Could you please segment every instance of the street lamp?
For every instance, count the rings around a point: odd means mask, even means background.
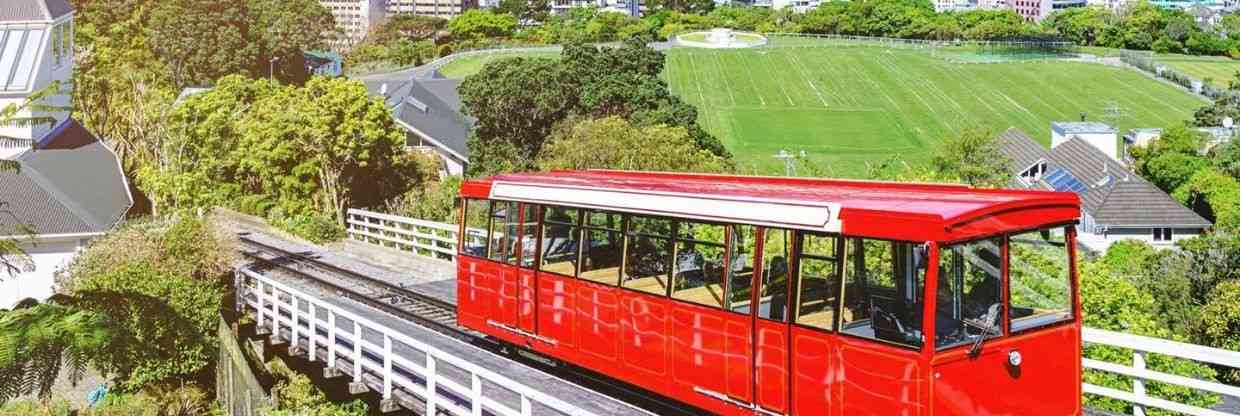
[[[269,78],[273,83],[274,81],[274,65],[279,59],[279,57],[273,57],[269,62]]]

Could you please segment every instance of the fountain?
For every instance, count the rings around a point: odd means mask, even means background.
[[[735,32],[731,29],[725,28],[715,28],[708,31],[699,31],[679,35],[675,37],[675,43],[682,46],[717,49],[722,48],[743,48],[764,45],[768,42],[764,36],[752,33]]]

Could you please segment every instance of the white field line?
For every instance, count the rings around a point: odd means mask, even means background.
[[[937,120],[944,120],[943,116],[938,112],[936,108],[929,103],[917,92],[918,88],[914,85],[910,85],[900,74],[887,68],[882,57],[880,57],[874,61],[878,64],[878,67],[894,76],[896,83],[905,85],[906,89],[925,107],[932,113]]]
[[[773,77],[782,72],[777,69],[779,68],[773,68],[769,58],[765,55],[757,55],[759,60],[762,65],[768,68],[772,72],[768,72],[769,76]],[[784,83],[777,80],[776,84],[787,100],[790,107],[795,107],[796,104],[784,86]]]
[[[731,83],[727,81],[729,75],[725,67],[722,63],[722,58],[717,54],[711,54],[716,58],[712,60],[715,64],[715,67],[718,71],[719,75],[719,79],[723,81],[723,88],[727,93],[732,107],[735,107],[737,104],[731,87]]]
[[[748,74],[748,80],[753,88],[754,92],[759,98],[763,107],[767,105],[766,101],[756,83],[755,79],[755,75],[753,71],[750,67],[747,60],[742,58],[740,60],[745,68]]]
[[[994,91],[994,94],[1000,96],[1013,106],[1019,109],[1023,112],[1027,114],[1036,120],[1036,115],[1021,105],[1005,94],[999,91]]]
[[[893,70],[905,75],[905,79],[912,83],[914,78],[922,80],[914,84],[924,87],[932,96],[936,96],[941,101],[945,102],[947,105],[955,110],[958,119],[965,120],[970,120],[969,113],[961,104],[939,87],[936,83],[926,76],[914,76],[912,72],[893,62],[893,58],[889,56],[885,59],[879,58],[885,61],[884,63]]]
[[[939,63],[935,62],[930,65],[947,79],[952,80],[962,91],[966,91],[999,119],[1003,119],[1007,116],[996,109],[986,100],[979,95],[976,88],[972,88],[968,84],[969,80],[963,77],[960,72],[946,69],[946,66],[955,64],[945,63]]]
[[[847,93],[848,89],[842,86],[843,81],[842,77],[849,72],[844,70],[844,64],[838,61],[846,55],[841,50],[835,50],[837,57],[828,56],[823,59],[823,63],[827,73],[824,78],[831,87],[833,95],[839,98],[841,105],[853,107],[862,107],[861,102],[853,95]]]
[[[1039,96],[1041,95],[1036,93],[1032,95],[1033,100],[1045,107],[1058,114],[1057,117],[1063,119],[1072,119],[1072,116],[1064,113],[1061,107],[1055,106],[1048,103]],[[1010,85],[1014,80],[1009,76],[1000,76],[998,79],[1009,82]],[[1013,84],[1013,88],[1018,90],[1027,87],[1027,85],[1017,85]],[[1026,110],[1024,111],[1029,112],[1034,120],[1038,120],[1035,114]],[[1010,102],[1015,102],[1009,97],[1003,95]],[[1041,122],[1034,122],[1037,124]]]
[[[801,75],[802,77],[813,91],[823,105],[824,108],[830,107],[829,103],[826,100],[822,93],[813,81],[813,76],[806,70],[804,66],[794,54],[790,54],[786,59]]]
[[[1077,108],[1087,109],[1083,111],[1088,111],[1092,107],[1085,105],[1083,105],[1078,101],[1069,96],[1063,94],[1062,92],[1050,85],[1040,77],[1036,76],[1032,76],[1027,78],[1033,79],[1033,83],[1037,84],[1040,91],[1050,91],[1062,101],[1069,103]],[[1039,71],[1040,74],[1045,72]]]
[[[852,72],[861,75],[861,79],[870,84],[872,88],[885,98],[892,106],[887,109],[888,113],[896,113],[894,120],[900,125],[901,130],[911,132],[923,138],[928,138],[927,132],[919,126],[910,130],[910,126],[917,126],[909,122],[907,112],[902,110],[901,106],[876,82],[867,75],[866,69],[861,61],[855,56],[848,56],[853,68]]]

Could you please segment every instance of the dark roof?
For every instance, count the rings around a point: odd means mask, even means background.
[[[372,95],[382,95],[386,105],[391,108],[397,121],[439,147],[457,155],[467,161],[468,157],[467,139],[474,120],[461,113],[462,102],[457,90],[461,80],[445,79],[417,79],[397,76],[390,78],[375,77],[362,80]]]
[[[1017,172],[1025,170],[1040,160],[1048,159],[1049,151],[1023,132],[1015,128],[1010,128],[1001,134],[997,139],[1001,151],[1012,159],[1011,170]]]
[[[1087,142],[1075,136],[1056,147],[1047,151],[1022,132],[1011,129],[999,137],[1002,152],[1016,160],[1028,160],[1039,152],[1033,148],[1038,147],[1048,162],[1048,172],[1059,168],[1068,172],[1084,186],[1084,190],[1079,192],[1082,202],[1082,209],[1090,214],[1098,225],[1113,227],[1139,227],[1162,226],[1207,227],[1211,225],[1209,221],[1184,206],[1151,183],[1129,171],[1121,164]],[[1054,189],[1043,179],[1028,187]],[[1029,165],[1024,165],[1012,169],[1015,174]]]
[[[14,215],[0,219],[0,235],[10,235],[15,232],[17,222],[31,226],[37,234],[93,233],[110,230],[121,220],[132,204],[128,186],[116,155],[74,120],[70,119],[59,125],[49,134],[37,142],[36,150],[23,153],[16,159],[21,166],[20,172],[0,172],[0,183],[14,183],[0,190],[0,198]]]
[[[43,21],[51,21],[70,13],[74,10],[67,0],[2,0],[0,4],[0,22]]]

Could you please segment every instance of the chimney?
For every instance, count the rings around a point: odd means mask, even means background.
[[[387,95],[388,85],[387,83],[383,83],[380,87],[380,92],[379,90],[380,95],[384,96],[385,98]]]

